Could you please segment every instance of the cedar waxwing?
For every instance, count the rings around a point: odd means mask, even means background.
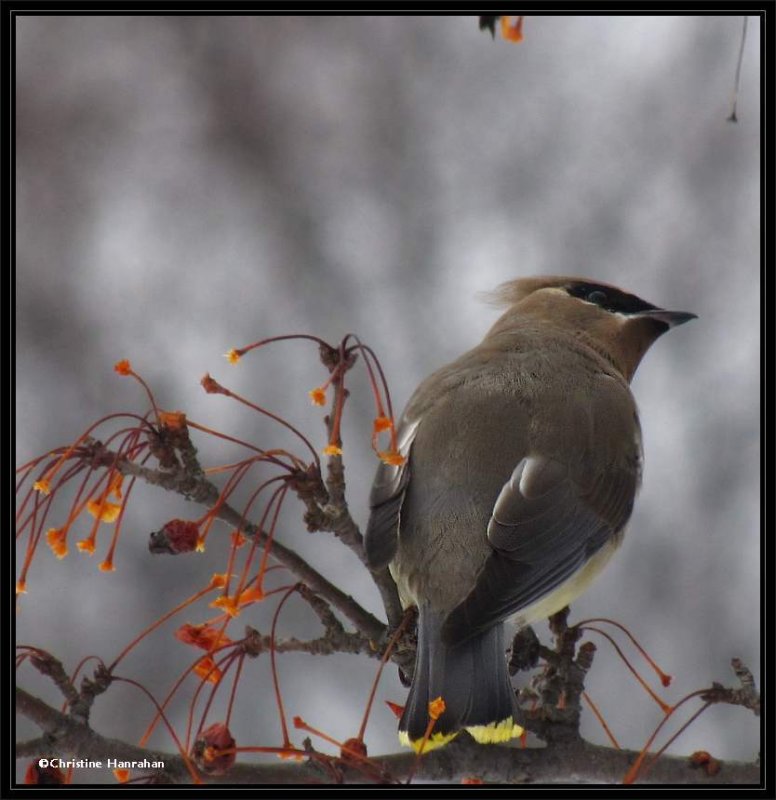
[[[404,607],[418,606],[418,641],[413,680],[399,728],[400,741],[419,749],[428,725],[428,703],[441,695],[446,706],[423,750],[443,745],[465,728],[479,743],[503,742],[522,734],[519,712],[507,669],[502,621],[511,616],[521,627],[550,616],[574,600],[601,570],[621,542],[640,480],[642,459],[640,425],[629,383],[645,351],[665,332],[696,317],[693,313],[665,311],[612,286],[576,277],[534,277],[505,283],[493,297],[508,308],[479,345],[429,377],[415,391],[399,423],[398,438],[404,465],[380,464],[370,496],[371,515],[365,536],[366,554],[372,569],[389,564]]]

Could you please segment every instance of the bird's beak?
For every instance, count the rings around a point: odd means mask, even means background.
[[[676,311],[669,311],[661,309],[654,309],[637,313],[631,316],[638,318],[647,318],[662,322],[666,324],[671,328],[676,327],[698,317],[696,314],[690,312]]]

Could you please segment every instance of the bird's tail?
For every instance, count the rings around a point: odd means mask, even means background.
[[[503,742],[522,735],[523,730],[517,722],[519,714],[514,691],[508,676],[504,646],[503,624],[498,624],[454,646],[445,645],[440,634],[445,615],[421,607],[418,622],[418,643],[414,675],[409,695],[399,726],[400,742],[418,751],[422,748],[424,752],[443,745],[451,740],[464,728],[480,743]],[[429,703],[440,697],[444,700],[445,710],[435,722],[430,737],[423,743],[429,723]]]

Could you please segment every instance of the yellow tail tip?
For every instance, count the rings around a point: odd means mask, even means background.
[[[472,737],[475,741],[481,744],[497,744],[507,742],[513,739],[521,737],[524,733],[524,728],[515,722],[511,716],[500,721],[479,725],[464,726],[464,728]],[[411,739],[406,731],[399,731],[399,740],[402,745],[411,748],[417,753],[425,753],[444,746],[454,739],[460,731],[455,731],[451,733],[434,733],[426,740],[422,737],[415,739]]]
[[[483,725],[475,725],[466,727],[467,732],[480,744],[492,744],[506,742],[514,738],[518,738],[522,736],[524,732],[524,728],[514,722],[513,718],[510,716],[499,722],[494,722]]]
[[[403,746],[412,748],[416,753],[420,753],[422,747],[422,752],[426,753],[438,748],[442,747],[454,739],[458,735],[459,731],[448,733],[433,733],[427,740],[423,737],[416,739],[411,739],[406,731],[399,731],[399,741]]]

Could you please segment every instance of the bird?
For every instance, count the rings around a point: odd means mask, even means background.
[[[582,277],[542,276],[520,278],[501,285],[490,298],[506,309],[478,345],[428,377],[416,389],[397,424],[397,446],[403,458],[379,465],[370,493],[370,515],[363,541],[370,569],[390,568],[403,608],[418,608],[417,648],[410,691],[399,724],[400,743],[424,752],[448,743],[465,729],[478,743],[503,743],[522,735],[521,714],[507,670],[504,626],[507,619],[521,627],[545,619],[571,603],[595,578],[621,544],[641,480],[643,455],[639,414],[629,385],[644,354],[662,334],[697,317],[694,313],[662,309],[612,285]],[[429,703],[441,697],[444,702],[429,735]]]

